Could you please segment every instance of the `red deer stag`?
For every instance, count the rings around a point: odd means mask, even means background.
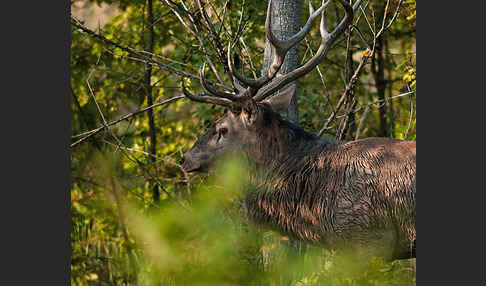
[[[337,38],[349,25],[360,1],[352,6],[345,0],[337,0],[345,9],[345,16],[332,32],[327,31],[323,12],[329,1],[316,10],[310,5],[310,15],[304,27],[296,34],[287,40],[278,40],[270,29],[270,2],[266,18],[265,35],[273,47],[275,56],[267,73],[256,79],[250,79],[237,72],[232,61],[230,44],[227,52],[229,69],[233,77],[248,87],[236,84],[238,90],[233,93],[216,90],[210,86],[205,78],[203,66],[201,70],[201,83],[205,90],[205,94],[192,94],[182,85],[182,90],[186,97],[195,101],[226,106],[227,110],[224,115],[210,126],[206,132],[181,159],[182,167],[187,171],[207,171],[218,158],[233,151],[243,152],[255,166],[258,174],[254,180],[259,180],[246,195],[242,206],[243,215],[256,224],[270,226],[294,238],[329,246],[350,245],[378,248],[380,252],[373,252],[388,259],[398,259],[415,257],[416,232],[415,228],[416,160],[416,142],[384,138],[369,138],[347,142],[335,142],[312,135],[280,116],[278,112],[288,107],[292,92],[292,87],[279,91],[284,86],[310,72],[326,55]],[[316,54],[306,63],[287,74],[277,75],[287,51],[305,37],[314,19],[322,13],[320,28],[322,41]]]

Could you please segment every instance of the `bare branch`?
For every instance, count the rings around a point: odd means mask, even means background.
[[[414,110],[413,100],[412,96],[413,92],[411,89],[409,84],[407,84],[407,88],[409,92],[408,92],[410,96],[409,98],[410,100],[410,114],[408,126],[405,134],[403,139],[406,140],[406,139],[411,128],[412,119],[413,115],[413,108]]]
[[[359,75],[362,69],[369,58],[370,58],[372,54],[368,49],[364,52],[363,57],[362,57],[358,66],[354,72],[353,75],[347,85],[343,94],[338,102],[337,106],[336,107],[328,118],[324,125],[319,132],[318,135],[321,136],[328,127],[329,123],[334,120],[335,117],[337,113],[340,109],[344,101],[344,100],[353,89],[359,77]]]
[[[71,24],[75,27],[81,30],[87,34],[105,43],[118,48],[136,57],[140,61],[146,63],[151,63],[163,69],[184,77],[189,78],[200,80],[200,77],[176,68],[161,62],[150,57],[146,55],[148,53],[145,51],[140,51],[120,44],[112,41],[101,35],[96,33],[83,25],[75,18],[71,16]],[[217,85],[228,90],[232,90],[227,86],[218,82]]]
[[[176,96],[163,101],[152,105],[137,111],[125,115],[114,121],[113,121],[93,130],[76,135],[72,136],[72,138],[78,138],[76,137],[86,136],[71,144],[70,147],[73,147],[84,141],[90,137],[109,127],[118,123],[122,121],[127,120],[131,118],[147,111],[150,109],[167,104],[180,99],[184,98],[184,96]]]
[[[359,65],[355,71],[350,81],[347,85],[344,92],[337,105],[319,132],[320,137],[328,127],[331,121],[335,119],[337,114],[343,103],[345,98],[347,98],[348,94],[353,91],[356,82],[359,76],[361,70],[368,60],[370,58],[374,56],[376,45],[377,40],[387,28],[389,28],[397,16],[403,0],[401,0],[398,4],[394,15],[387,26],[385,27],[386,18],[389,2],[388,0],[385,9],[383,17],[382,27],[378,33],[376,31],[375,25],[370,23],[366,15],[366,13],[361,7],[362,13],[367,23],[374,36],[371,48],[367,42],[368,47],[363,54]],[[356,112],[352,110],[355,108],[351,108],[349,112],[346,112],[346,116],[349,116],[349,114],[354,112]],[[366,41],[362,36],[361,32],[356,28],[355,28],[365,43]],[[374,13],[373,16],[374,19]]]

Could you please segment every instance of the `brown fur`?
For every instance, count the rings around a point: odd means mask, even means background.
[[[185,154],[184,169],[189,170],[202,170],[222,154],[232,150],[242,150],[255,165],[257,171],[252,177],[252,186],[245,197],[243,210],[245,215],[254,223],[269,226],[298,239],[331,246],[350,245],[370,246],[385,258],[406,258],[415,256],[414,245],[416,238],[415,224],[416,160],[415,142],[383,138],[369,138],[348,142],[335,142],[321,139],[308,133],[282,118],[267,106],[259,104],[257,119],[249,125],[246,114],[237,115],[229,112],[212,127],[196,143],[192,150]],[[228,136],[222,139],[217,133],[222,125],[229,129]]]

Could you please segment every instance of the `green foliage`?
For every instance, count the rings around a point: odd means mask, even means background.
[[[222,108],[181,100],[153,109],[156,143],[155,158],[151,153],[149,116],[144,113],[121,122],[74,146],[71,151],[71,281],[73,285],[320,285],[415,285],[414,272],[397,262],[385,263],[378,259],[357,265],[331,251],[296,244],[284,236],[250,227],[238,217],[238,199],[245,183],[239,180],[245,177],[235,164],[226,166],[220,176],[209,178],[184,174],[177,164],[183,151],[187,150],[208,124],[222,114]],[[82,138],[78,135],[103,125],[100,111],[108,122],[148,106],[145,88],[145,64],[123,50],[107,44],[73,27],[71,34],[72,143]],[[385,87],[388,136],[416,140],[416,94],[392,98],[416,88],[416,65],[415,38],[416,4],[414,0],[406,0],[398,18],[383,35]],[[345,89],[346,42],[343,38],[316,69],[299,80],[299,124],[309,132],[317,133],[326,122]],[[206,57],[198,40],[185,29],[163,1],[154,1],[154,59],[194,75],[209,57],[225,82],[229,83],[214,48],[214,42],[206,30],[202,41],[208,49]],[[264,43],[264,25],[267,2],[254,0],[232,1],[217,0],[209,2],[225,18],[222,26],[214,13],[209,13],[225,47],[235,36],[240,19],[247,22],[241,41],[235,43],[233,51],[239,55],[244,75],[260,74]],[[96,32],[116,43],[140,51],[148,48],[147,2],[139,0],[97,0],[88,2],[117,5],[120,12]],[[362,120],[359,138],[379,135],[380,119],[377,88],[370,60],[364,67],[354,90],[356,105],[356,125]],[[180,94],[180,77],[154,65],[150,83],[154,102],[159,102]],[[317,23],[299,48],[302,61],[309,59],[321,41]],[[367,47],[354,31],[351,46],[353,67],[356,68]],[[369,21],[375,15],[379,24],[383,1],[374,0],[365,9]],[[342,112],[330,124],[325,136],[337,136]],[[363,15],[356,25],[368,41],[372,36]],[[342,12],[332,6],[328,15],[329,26],[333,28]],[[202,90],[197,80],[186,79],[186,84],[194,93]],[[160,203],[154,201],[153,186],[159,186]],[[194,10],[196,1],[177,1]],[[390,1],[389,18],[398,1]],[[303,22],[308,15],[307,7],[303,7]],[[208,71],[209,80],[216,81],[216,77]],[[354,132],[345,139],[354,139]],[[320,1],[313,1],[314,8]]]
[[[82,209],[77,203],[73,204],[73,218],[80,222],[91,212],[106,213],[105,219],[98,221],[90,221],[83,227],[78,223],[73,226],[72,238],[73,244],[72,277],[73,285],[107,284],[154,285],[262,285],[346,285],[415,285],[414,268],[397,261],[389,263],[377,258],[367,261],[360,261],[345,254],[310,246],[299,247],[286,237],[273,232],[261,231],[247,225],[238,215],[239,200],[245,185],[246,172],[243,161],[229,159],[208,180],[198,186],[189,208],[180,202],[172,201],[163,208],[147,212],[141,212],[138,206],[129,204],[121,206],[126,215],[126,225],[136,244],[125,240],[120,231],[121,225],[113,220],[113,206],[103,203]],[[108,170],[111,163],[99,161]],[[118,233],[115,237],[107,234],[111,232]]]

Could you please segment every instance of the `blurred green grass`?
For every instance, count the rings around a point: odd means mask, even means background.
[[[412,285],[416,285],[414,260],[386,262],[376,257],[364,262],[341,253],[293,241],[287,237],[271,231],[257,229],[247,224],[239,215],[239,203],[246,185],[246,168],[243,160],[228,158],[213,174],[196,187],[190,202],[179,203],[171,199],[160,208],[144,212],[136,205],[107,198],[116,197],[117,184],[110,180],[112,189],[91,206],[94,213],[113,216],[113,225],[86,218],[88,223],[73,225],[71,236],[73,249],[71,265],[71,285]],[[100,176],[108,176],[116,163],[101,160]],[[73,215],[83,216],[80,204],[73,203]],[[77,217],[76,221],[82,221],[83,217]]]

